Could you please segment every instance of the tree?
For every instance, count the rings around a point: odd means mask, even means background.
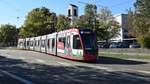
[[[150,20],[150,13],[149,15],[150,11],[150,0],[136,0],[135,5],[134,3],[135,10],[136,12],[145,18],[145,19]]]
[[[69,18],[64,15],[59,15],[57,18],[57,31],[59,31],[64,30],[69,28],[70,21]]]
[[[18,39],[18,29],[16,28],[16,26],[13,25],[10,25],[10,24],[4,24],[0,26],[0,42],[5,44],[5,45],[8,45],[8,44],[10,45],[10,44],[12,45],[17,42],[17,39]],[[11,43],[12,43],[12,44]]]
[[[130,31],[131,29],[130,34],[135,35],[138,40],[138,42],[143,46],[141,47],[145,47],[150,48],[149,42],[150,32],[150,14],[149,16],[150,10],[150,1],[148,0],[136,0],[135,4],[134,5],[135,9],[134,11],[130,10],[129,9],[128,16],[128,26]]]
[[[93,4],[86,4],[85,9],[85,14],[79,17],[79,20],[77,22],[77,26],[79,27],[92,29],[95,28],[96,22],[97,10],[97,6]]]
[[[117,36],[118,35],[118,31],[120,27],[118,22],[115,21],[113,16],[111,12],[107,7],[103,7],[103,9],[102,7],[98,15],[98,21],[99,25],[97,29],[96,28],[98,37],[99,40],[104,40],[108,41],[112,38]]]
[[[29,12],[26,18],[25,22],[20,31],[19,36],[22,37],[29,37],[43,35],[51,33],[55,31],[57,18],[55,13],[51,13],[48,8],[43,7],[41,8],[36,8]]]
[[[110,9],[106,7],[102,7],[99,12],[98,17],[100,23],[101,21],[106,23],[107,22],[113,20],[114,18]]]
[[[88,17],[87,19],[86,15],[81,15],[77,21],[76,25],[78,26],[76,27],[83,28],[92,29],[94,25],[92,24],[88,24]]]

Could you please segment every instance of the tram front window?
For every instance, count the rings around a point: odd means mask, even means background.
[[[79,35],[74,35],[73,38],[73,48],[76,49],[82,49],[80,40]]]
[[[95,50],[96,48],[96,39],[94,38],[96,38],[94,33],[91,31],[81,31],[81,36],[85,50]]]
[[[92,35],[84,35],[82,36],[83,38],[82,37],[85,47],[86,50],[89,50],[95,47],[94,44],[95,46],[94,40]]]

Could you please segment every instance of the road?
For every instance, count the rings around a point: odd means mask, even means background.
[[[49,55],[42,53],[32,51],[20,50],[14,50],[0,49],[0,84],[51,84],[100,84],[150,84],[150,63],[148,62],[136,61],[130,60],[126,60],[113,58],[103,57],[99,56],[98,61],[95,63],[89,63],[74,61],[61,58],[54,56]]]

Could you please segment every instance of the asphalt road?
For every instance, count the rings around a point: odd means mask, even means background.
[[[54,56],[49,55],[42,53],[32,51],[14,50],[6,50],[8,49],[2,50],[1,48],[0,53],[0,84],[150,84],[150,64],[149,62],[135,61],[131,60],[127,60],[112,58],[104,57],[100,56],[97,61],[96,63],[88,63],[80,62],[64,59]]]

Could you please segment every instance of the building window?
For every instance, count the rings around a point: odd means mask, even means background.
[[[68,13],[69,18],[71,15],[71,10],[69,8]]]
[[[74,16],[77,16],[77,11],[78,10],[74,9]]]

